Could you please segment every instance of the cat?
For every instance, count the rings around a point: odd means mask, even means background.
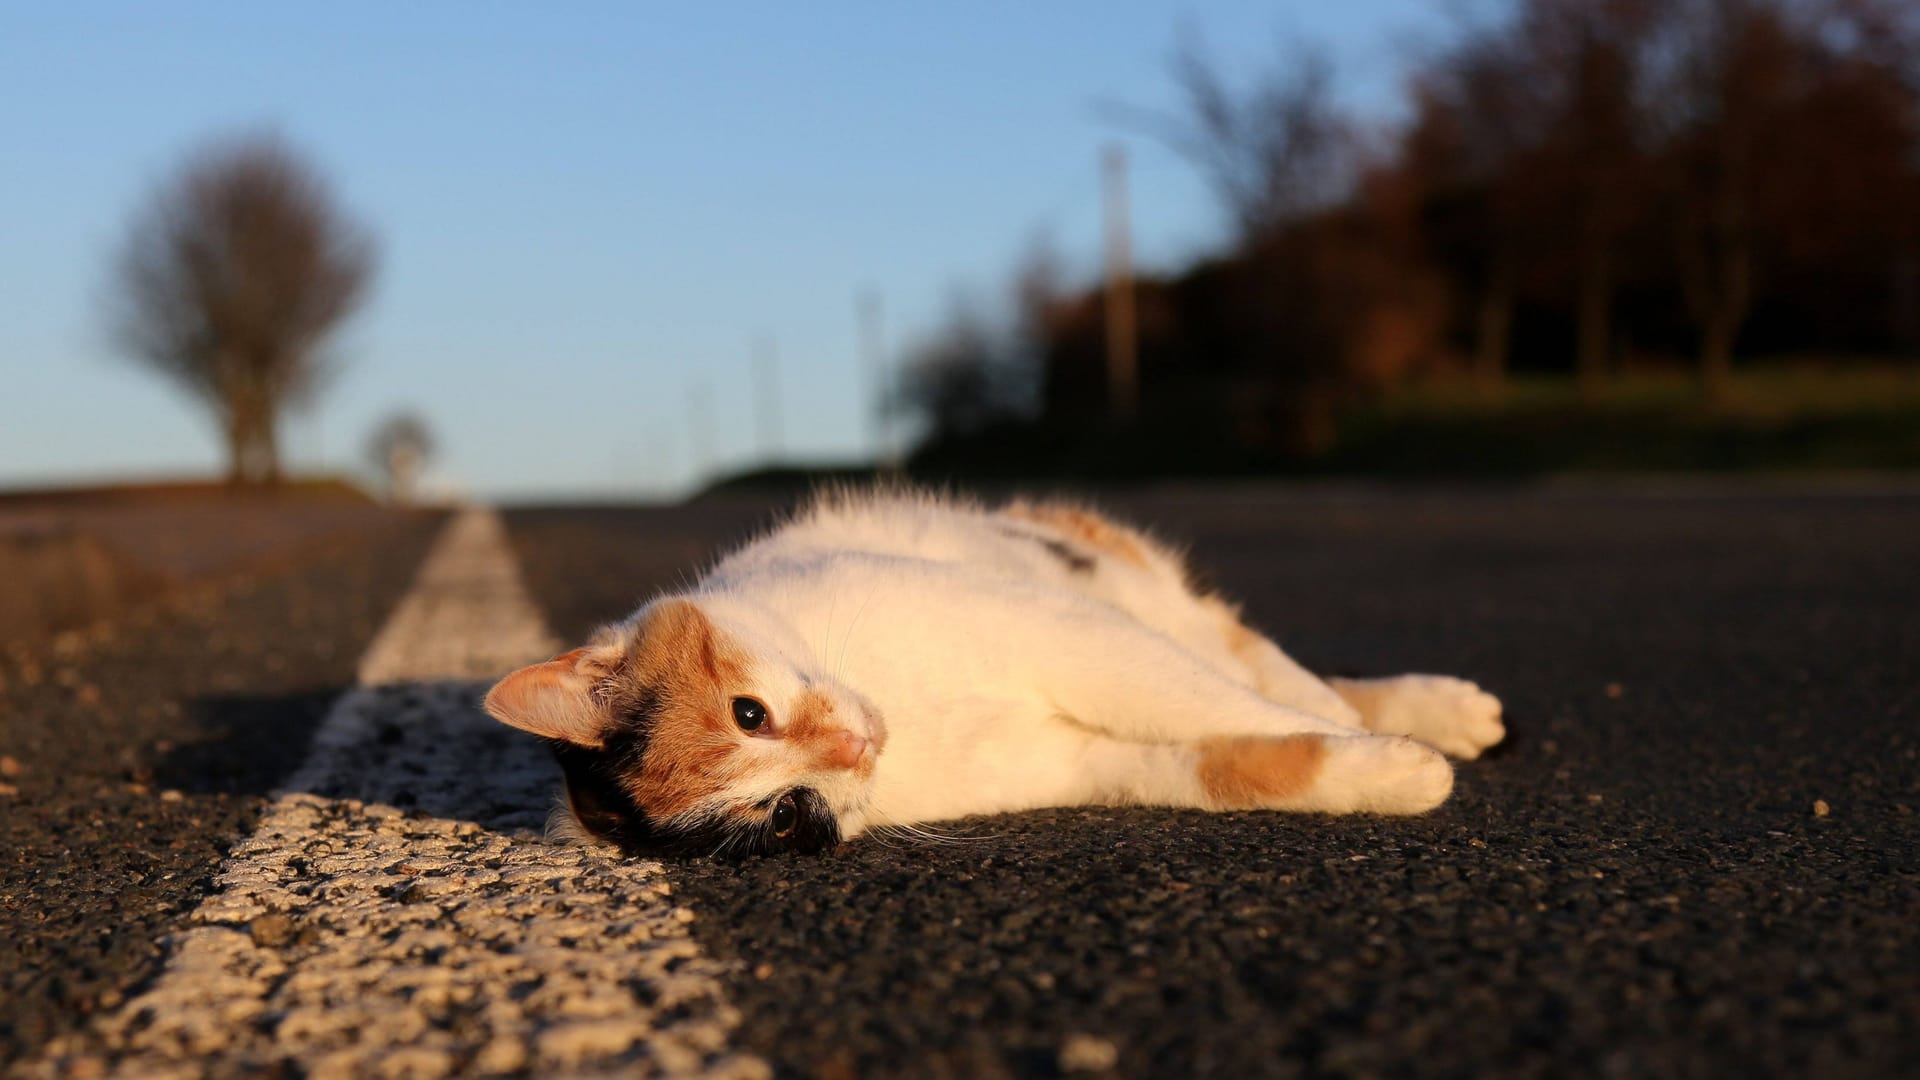
[[[1453,787],[1448,755],[1469,760],[1504,738],[1500,701],[1466,680],[1427,674],[1356,680],[1316,678],[1242,621],[1233,603],[1193,585],[1182,556],[1163,542],[1081,505],[1020,500],[994,510],[963,499],[906,491],[826,492],[778,527],[723,558],[688,591],[658,597],[569,653],[506,675],[483,701],[491,717],[548,741],[565,775],[566,809],[584,833],[633,852],[717,855],[820,850],[874,829],[1026,809],[1098,804],[1414,815],[1440,805]]]

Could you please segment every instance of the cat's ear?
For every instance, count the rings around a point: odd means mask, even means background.
[[[619,659],[618,650],[603,645],[576,649],[546,662],[525,667],[503,678],[485,695],[484,708],[490,716],[511,726],[539,736],[590,748],[600,748],[609,717],[594,692],[596,684],[610,672]]]

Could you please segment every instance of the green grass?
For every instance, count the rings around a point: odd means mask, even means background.
[[[1162,478],[1363,476],[1387,479],[1518,479],[1587,474],[1686,472],[1781,474],[1920,471],[1920,362],[1902,366],[1799,358],[1736,369],[1725,403],[1708,405],[1695,378],[1683,370],[1640,371],[1614,379],[1588,401],[1570,376],[1521,375],[1492,392],[1461,378],[1406,386],[1341,412],[1331,447],[1303,458],[1278,446],[1248,446],[1214,410],[1162,406],[1132,425],[1009,424],[963,439],[921,448],[907,469],[911,479],[932,483],[1057,482],[1107,485]],[[820,480],[855,480],[871,475],[864,467],[783,467],[737,476],[715,486],[720,489],[798,489]]]
[[[1920,469],[1920,367],[1823,363],[1801,360],[1737,369],[1724,402],[1709,405],[1692,376],[1682,372],[1645,372],[1617,378],[1588,400],[1570,377],[1524,376],[1495,391],[1458,381],[1410,386],[1345,414],[1333,449],[1305,465],[1310,471],[1514,475],[1618,471],[1795,471]]]
[[[1605,411],[1698,413],[1722,419],[1767,419],[1920,410],[1920,360],[1905,366],[1801,360],[1776,362],[1735,369],[1727,402],[1708,407],[1695,376],[1676,370],[1639,372],[1611,379],[1590,402],[1582,398],[1573,379],[1563,375],[1523,375],[1510,378],[1504,386],[1491,392],[1469,381],[1458,378],[1413,384],[1388,394],[1377,406],[1383,410],[1413,413],[1528,411],[1546,409],[1586,409]]]

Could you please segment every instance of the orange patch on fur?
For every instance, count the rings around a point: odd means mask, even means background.
[[[662,714],[638,777],[629,780],[629,790],[635,801],[653,819],[669,818],[704,802],[720,792],[732,775],[727,766],[734,747],[708,738],[707,724],[700,717],[688,717],[680,710],[669,710]]]
[[[1017,501],[1002,512],[1008,516],[1043,525],[1071,538],[1142,568],[1149,566],[1147,550],[1137,535],[1131,530],[1092,512],[1055,504],[1032,504]]]
[[[743,685],[748,659],[743,649],[720,633],[692,601],[669,601],[649,616],[629,650],[628,664],[618,677],[626,697],[651,696],[656,700],[646,752],[638,775],[627,779],[635,802],[652,818],[672,817],[718,794],[735,775],[731,762],[738,738],[728,705],[732,693]]]
[[[804,743],[834,730],[828,719],[835,712],[835,706],[828,696],[817,690],[810,689],[802,692],[795,703],[791,715],[785,718],[784,733],[788,739]]]
[[[1219,737],[1201,741],[1197,776],[1210,802],[1218,809],[1242,809],[1271,807],[1304,791],[1318,777],[1326,751],[1323,737],[1318,735],[1294,735],[1275,738],[1253,737]]]
[[[799,698],[783,732],[788,741],[804,749],[816,763],[829,768],[847,768],[853,766],[851,748],[861,741],[843,725],[832,721],[837,708],[831,698],[816,690],[807,690]]]

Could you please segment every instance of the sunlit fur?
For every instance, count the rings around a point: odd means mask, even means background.
[[[487,696],[492,716],[550,740],[567,772],[569,807],[586,831],[632,848],[724,854],[821,847],[874,830],[877,838],[944,839],[924,822],[1040,807],[1105,803],[1417,814],[1441,803],[1452,787],[1452,769],[1434,748],[1468,759],[1503,737],[1499,702],[1467,681],[1434,675],[1323,683],[1242,622],[1233,603],[1195,586],[1178,550],[1084,506],[1020,501],[999,509],[912,492],[832,492],[721,561],[688,590],[656,599],[570,654],[507,676]],[[763,702],[769,719],[758,731],[742,731],[730,707],[737,696]]]

